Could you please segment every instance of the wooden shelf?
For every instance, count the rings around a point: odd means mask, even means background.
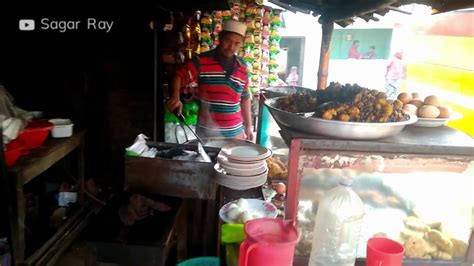
[[[85,224],[85,220],[89,215],[85,207],[82,196],[82,191],[84,187],[84,143],[85,131],[83,130],[74,133],[71,137],[58,139],[52,139],[48,140],[40,147],[34,150],[30,154],[23,156],[19,159],[14,167],[8,170],[8,175],[11,181],[11,196],[12,210],[9,214],[12,234],[13,255],[17,265],[42,265],[52,258],[59,256],[60,252],[67,247],[67,243],[72,241]],[[26,213],[23,186],[34,179],[48,169],[72,152],[77,152],[76,166],[76,175],[80,189],[78,200],[81,205],[79,209],[50,239],[31,256],[25,260],[25,219]]]
[[[79,147],[82,142],[85,132],[81,131],[68,138],[47,140],[44,145],[32,151],[29,155],[21,157],[13,168],[9,170],[10,175],[15,175],[17,184],[23,185],[29,182],[49,168],[75,149]]]
[[[75,214],[68,219],[56,232],[47,242],[43,244],[41,248],[39,249],[33,254],[26,259],[24,264],[29,265],[38,265],[53,264],[58,258],[64,249],[79,235],[80,231],[84,228],[88,221],[91,215],[94,213],[95,209],[89,207],[83,206],[81,209],[77,210]]]

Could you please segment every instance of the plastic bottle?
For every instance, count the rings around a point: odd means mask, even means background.
[[[362,201],[358,195],[352,190],[352,179],[342,178],[338,186],[328,191],[319,204],[315,220],[315,225],[313,233],[313,240],[309,263],[310,266],[353,266],[355,263],[356,255],[364,214],[364,206]]]

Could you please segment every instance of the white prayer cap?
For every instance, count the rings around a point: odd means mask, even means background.
[[[243,36],[245,36],[246,30],[246,25],[240,22],[235,20],[230,19],[225,21],[224,21],[222,26],[222,30],[225,31],[233,32],[239,34]]]

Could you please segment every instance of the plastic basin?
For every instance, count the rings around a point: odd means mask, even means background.
[[[199,258],[195,258],[187,260],[178,264],[178,266],[220,266],[220,259],[217,257],[197,257]]]
[[[7,167],[11,167],[14,166],[19,157],[22,155],[22,150],[23,148],[21,142],[17,140],[14,140],[7,144],[6,143],[5,152],[5,163]]]
[[[48,137],[50,132],[53,127],[53,124],[47,121],[36,121],[34,120],[29,123],[26,128],[21,131],[17,139],[23,143],[23,149],[29,150],[37,148],[41,146],[45,142]]]

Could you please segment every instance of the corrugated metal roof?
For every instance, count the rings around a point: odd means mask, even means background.
[[[346,27],[354,22],[354,18],[358,17],[368,21],[370,20],[379,21],[375,14],[383,16],[391,10],[406,13],[398,7],[410,4],[422,4],[431,6],[433,10],[433,14],[474,7],[474,1],[456,0],[366,0],[268,0],[272,3],[292,12],[300,12],[316,16],[321,15],[320,20],[333,21],[343,27]]]

